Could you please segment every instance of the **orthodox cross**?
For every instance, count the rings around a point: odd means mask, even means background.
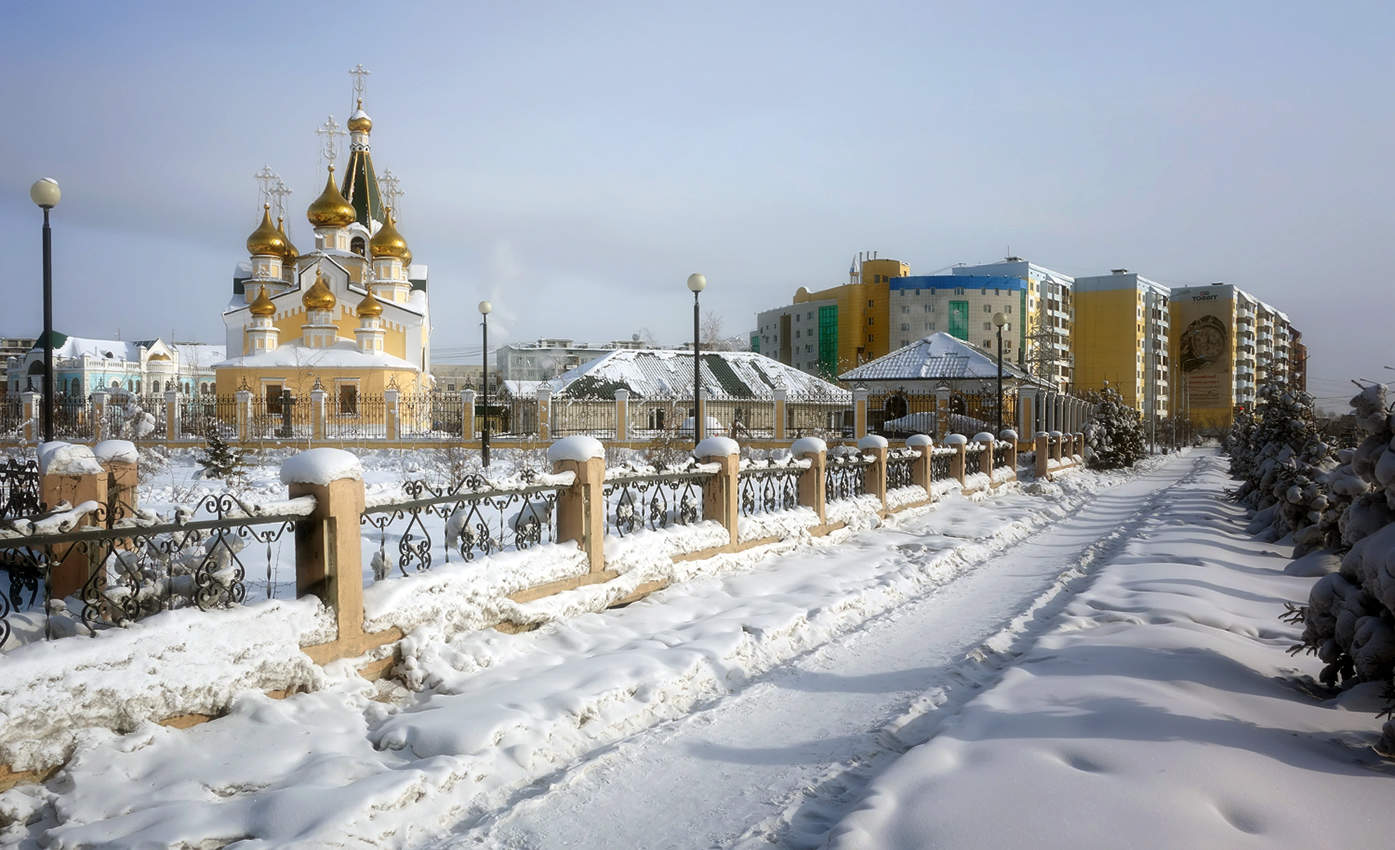
[[[372,73],[360,63],[348,72],[354,79],[353,87],[356,99],[361,102],[364,96],[366,87],[366,77]]]
[[[279,177],[270,169],[269,165],[265,165],[262,169],[253,175],[258,185],[258,207],[271,202],[272,190]]]
[[[268,190],[268,194],[275,199],[272,203],[273,207],[276,211],[278,217],[284,218],[286,214],[286,207],[285,200],[293,191],[277,176],[274,186]]]
[[[383,175],[379,178],[380,190],[386,205],[394,211],[394,215],[400,218],[400,209],[399,204],[400,198],[404,193],[399,187],[399,178],[392,173],[390,169],[385,169]]]
[[[347,135],[340,125],[336,122],[332,115],[329,115],[325,123],[315,131],[317,135],[321,135],[324,139],[320,153],[323,160],[329,165],[333,165],[337,159],[338,147],[337,138]]]

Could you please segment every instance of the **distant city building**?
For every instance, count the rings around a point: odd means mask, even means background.
[[[1003,330],[1003,356],[1006,363],[1023,366],[1026,346],[1027,282],[1013,276],[933,275],[900,277],[891,281],[889,324],[897,346],[902,348],[923,337],[937,333],[944,333],[980,349],[995,359],[997,354],[997,328],[993,321],[995,314],[1002,313],[1006,321]]]
[[[1074,387],[1081,392],[1099,390],[1107,385],[1118,391],[1125,402],[1146,415],[1151,411],[1156,417],[1167,417],[1171,408],[1169,336],[1170,323],[1169,288],[1121,267],[1106,275],[1078,277],[1074,280],[1075,318],[1072,337],[1072,349],[1075,372]]]
[[[1274,383],[1306,389],[1306,350],[1299,351],[1296,333],[1285,314],[1232,284],[1218,283],[1205,286],[1176,287],[1172,290],[1170,302],[1170,346],[1177,410],[1198,424],[1215,429],[1228,429],[1238,411],[1254,409],[1259,385]]]
[[[438,392],[456,392],[466,389],[480,390],[483,373],[483,364],[433,363],[431,367],[431,374],[434,380],[434,389]],[[498,376],[491,369],[491,387],[497,384]]]
[[[1017,277],[1027,283],[1026,306],[1025,348],[1022,361],[1026,369],[1036,376],[1048,380],[1063,390],[1076,383],[1071,355],[1071,341],[1074,317],[1073,296],[1074,278],[1016,256],[1010,256],[999,262],[975,265],[958,265],[951,270],[954,275]]]
[[[536,342],[515,344],[501,346],[494,355],[500,378],[504,380],[527,382],[545,381],[557,377],[570,370],[616,350],[636,350],[654,347],[638,338],[596,344],[575,341],[567,338],[539,338]]]
[[[95,390],[123,390],[134,394],[154,396],[171,389],[185,396],[213,394],[215,376],[213,365],[225,357],[224,346],[195,343],[167,343],[162,340],[125,341],[76,337],[54,332],[54,374],[56,395],[84,399]],[[6,385],[8,392],[43,391],[44,348],[36,342],[23,356],[10,357],[6,364]]]

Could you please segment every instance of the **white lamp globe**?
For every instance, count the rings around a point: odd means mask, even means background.
[[[707,282],[704,274],[694,273],[687,278],[687,288],[696,293],[702,291],[705,287]]]
[[[45,209],[54,208],[59,202],[61,195],[59,184],[55,179],[46,177],[33,182],[30,191],[31,200],[38,206]]]
[[[1005,316],[1002,312],[995,312],[992,320],[994,325],[999,328],[1003,328],[1007,324],[1007,320]]]
[[[479,301],[478,309],[481,314],[486,315],[492,311],[492,306],[491,302],[487,300]]]

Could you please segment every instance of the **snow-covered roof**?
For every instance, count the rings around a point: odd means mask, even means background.
[[[140,360],[139,343],[132,341],[113,340],[67,336],[60,344],[55,346],[54,353],[55,358],[77,358],[85,356],[90,358],[133,362]],[[36,348],[40,348],[42,343],[36,343]]]
[[[501,382],[502,388],[510,395],[517,398],[534,398],[538,389],[542,387],[549,387],[555,394],[557,390],[557,382],[544,380],[516,380],[508,379]]]
[[[211,368],[214,364],[226,359],[226,347],[222,345],[199,343],[176,343],[169,346],[175,351],[181,366],[197,369]]]
[[[908,345],[842,374],[840,379],[846,381],[997,379],[997,360],[980,349],[945,332],[938,332],[924,337]],[[1033,380],[1026,372],[1005,360],[1002,365],[1004,378],[1026,381]]]
[[[613,398],[615,390],[626,389],[634,399],[680,399],[693,397],[693,357],[690,351],[658,349],[618,349],[571,370],[550,382],[559,396],[578,398]],[[852,395],[849,391],[756,352],[716,351],[701,353],[703,396],[714,400],[735,399],[771,400],[776,387],[784,387],[791,399],[813,397],[839,403],[849,403]]]
[[[312,348],[295,341],[281,345],[272,351],[230,358],[214,365],[217,368],[243,367],[247,368],[268,367],[370,368],[384,368],[419,371],[415,365],[403,359],[384,353],[366,353],[359,351],[354,342],[341,339],[332,346],[324,348]]]

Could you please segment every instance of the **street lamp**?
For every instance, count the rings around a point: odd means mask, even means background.
[[[694,377],[694,434],[695,444],[704,440],[705,432],[702,412],[700,366],[699,305],[699,293],[707,286],[704,274],[694,273],[687,278],[687,286],[694,294],[693,321],[694,332],[693,341]]]
[[[1007,323],[1006,316],[1001,312],[995,312],[991,321],[996,326],[997,344],[997,435],[1000,435],[1003,429],[1003,330]]]
[[[492,305],[487,299],[479,302],[478,308],[482,318],[482,342],[483,346],[482,359],[483,363],[482,378],[484,416],[481,433],[481,456],[482,466],[487,468],[490,462],[489,447],[489,404],[488,381],[488,346],[487,317],[492,309]]]
[[[44,364],[42,426],[44,442],[53,441],[53,416],[54,394],[52,305],[52,276],[50,210],[57,205],[61,197],[60,187],[54,178],[43,178],[32,184],[30,191],[31,200],[43,210],[42,246],[43,256],[43,310]]]

